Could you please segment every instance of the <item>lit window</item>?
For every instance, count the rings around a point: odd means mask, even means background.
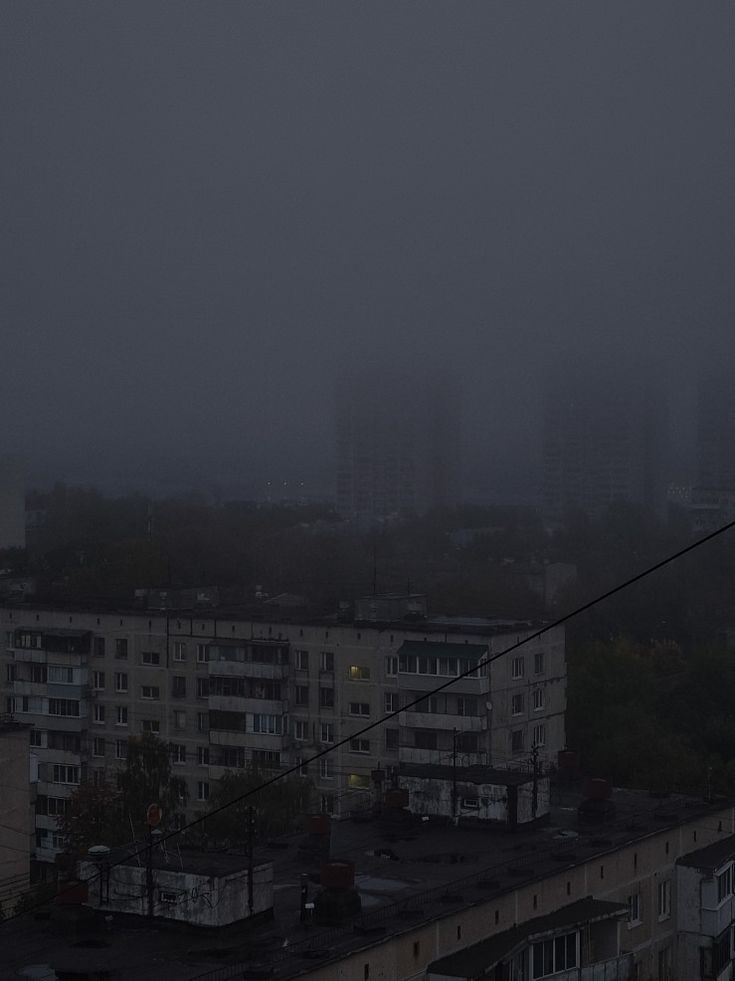
[[[370,776],[366,775],[352,773],[348,775],[348,785],[351,789],[370,790]]]
[[[349,669],[349,679],[355,681],[370,680],[370,668],[366,666],[352,665]]]

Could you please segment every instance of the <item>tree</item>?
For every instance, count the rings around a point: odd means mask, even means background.
[[[248,833],[248,811],[252,806],[256,834],[260,837],[274,836],[293,830],[299,817],[309,810],[312,794],[312,781],[296,776],[282,779],[238,802],[226,807],[220,812],[205,820],[204,831],[209,837],[240,843],[246,842]],[[260,786],[273,775],[271,771],[250,765],[244,772],[234,773],[228,770],[218,782],[210,797],[210,809],[214,810],[235,800]]]
[[[151,803],[158,803],[162,809],[164,826],[175,827],[177,816],[186,802],[186,789],[184,783],[172,775],[169,746],[152,734],[147,733],[139,737],[133,737],[128,740],[128,755],[126,767],[119,775],[118,782],[123,800],[123,808],[136,837],[142,837],[146,830],[146,810]]]
[[[125,843],[130,840],[130,828],[125,818],[122,793],[109,784],[96,785],[85,781],[80,785],[71,796],[68,810],[58,818],[58,825],[66,840],[66,855],[74,862],[84,855],[90,847],[96,844],[103,844],[111,847]]]
[[[147,832],[146,813],[150,803],[159,803],[163,814],[163,828],[176,826],[178,814],[185,803],[185,786],[172,775],[168,745],[151,734],[145,734],[141,737],[131,737],[128,742],[128,756],[125,768],[118,773],[117,787],[107,784],[96,785],[88,782],[82,783],[71,796],[68,811],[56,821],[66,840],[66,853],[68,860],[75,861],[85,854],[91,846],[101,844],[112,847],[143,838]]]

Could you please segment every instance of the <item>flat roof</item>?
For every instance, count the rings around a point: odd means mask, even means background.
[[[520,946],[562,929],[571,929],[584,923],[625,915],[629,908],[624,904],[597,900],[587,897],[546,915],[535,918],[455,953],[439,959],[427,966],[427,974],[431,973],[469,979],[480,978],[500,961],[509,956]]]
[[[714,843],[689,853],[679,858],[675,864],[700,869],[714,871],[735,858],[735,835],[731,835],[723,840]]]
[[[301,832],[255,847],[255,865],[272,862],[274,873],[274,922],[249,928],[244,922],[214,933],[186,925],[183,929],[159,921],[153,930],[143,917],[127,918],[114,914],[107,962],[120,971],[120,981],[185,981],[228,967],[233,977],[247,965],[268,967],[274,980],[285,981],[406,932],[483,903],[491,903],[520,889],[594,860],[598,862],[626,846],[693,821],[720,813],[724,838],[733,839],[732,802],[709,802],[676,794],[663,801],[643,792],[614,789],[615,815],[601,826],[578,825],[577,809],[582,799],[581,783],[572,787],[556,786],[549,824],[510,831],[504,828],[419,820],[406,829],[388,829],[378,820],[332,821],[331,856],[355,862],[357,887],[363,900],[362,914],[342,926],[303,925],[300,921],[300,875],[310,872],[309,901],[316,895],[320,857],[304,851],[305,837]],[[30,914],[0,926],[0,978],[31,965],[68,957],[74,939],[58,935],[56,924],[37,921]],[[222,851],[204,853],[203,861],[214,868],[242,869],[243,853]],[[177,842],[183,854],[190,851],[185,834],[167,843],[170,869],[178,862]],[[131,957],[121,955],[129,947]]]

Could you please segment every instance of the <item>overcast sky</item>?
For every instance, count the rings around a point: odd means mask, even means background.
[[[55,2],[5,1],[0,10],[2,357],[0,450],[25,450],[36,472],[73,479],[141,483],[303,475],[331,485],[335,376],[348,359],[394,355],[424,365],[428,354],[456,365],[466,395],[468,474],[501,495],[531,479],[538,430],[539,386],[551,362],[590,366],[624,354],[666,380],[680,417],[687,383],[703,356],[731,359],[735,345],[733,243],[735,4],[723,2],[404,2],[379,3]]]

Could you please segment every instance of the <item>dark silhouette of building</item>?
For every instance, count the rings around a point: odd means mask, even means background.
[[[372,370],[352,373],[342,380],[337,393],[337,508],[347,518],[368,522],[399,516],[404,517],[423,513],[435,507],[452,506],[457,502],[460,478],[460,417],[457,391],[452,378],[434,374],[421,377],[394,369]]]

